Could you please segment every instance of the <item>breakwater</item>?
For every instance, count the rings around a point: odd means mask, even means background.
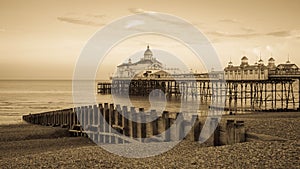
[[[208,128],[203,129],[204,124],[198,115],[193,115],[187,120],[182,113],[173,113],[166,111],[160,113],[153,110],[149,112],[145,112],[143,108],[137,109],[133,107],[129,109],[125,106],[104,103],[104,104],[93,105],[53,111],[34,114],[24,115],[23,120],[33,124],[43,125],[68,128],[71,135],[74,136],[89,136],[95,143],[109,143],[118,144],[140,142],[140,143],[151,142],[165,142],[176,141],[184,139],[188,139],[192,141],[199,141],[201,132],[203,131],[213,134],[208,138],[214,146],[238,143],[246,141],[246,135],[244,123],[243,121],[228,120],[226,124],[222,126],[218,123],[218,118],[214,117],[215,116],[208,117]]]

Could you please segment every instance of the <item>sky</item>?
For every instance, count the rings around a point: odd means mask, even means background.
[[[245,55],[249,58],[249,62],[253,63],[261,57],[266,63],[270,56],[274,57],[277,63],[284,63],[289,59],[300,66],[300,21],[298,17],[300,13],[300,1],[296,0],[254,0],[250,1],[230,0],[223,1],[177,0],[172,1],[162,0],[147,1],[143,0],[125,0],[121,1],[111,0],[86,1],[82,0],[66,0],[62,1],[48,0],[28,0],[24,1],[14,0],[0,0],[0,79],[72,79],[75,66],[78,58],[89,39],[97,32],[113,21],[125,16],[147,12],[157,12],[166,13],[183,19],[195,26],[207,37],[215,49],[223,66],[226,66],[230,59],[236,64],[240,64],[240,58]],[[100,66],[98,71],[102,73],[96,77],[103,80],[113,73],[115,66],[124,62],[132,55],[145,50],[148,44],[154,49],[166,51],[184,59],[193,54],[186,51],[185,46],[169,38],[153,35],[142,35],[138,37],[129,38],[114,47]],[[186,64],[195,71],[206,71],[191,59],[185,59]],[[206,69],[212,69],[214,65],[207,65]],[[169,45],[178,44],[178,49],[171,46]],[[121,54],[123,58],[118,58]]]

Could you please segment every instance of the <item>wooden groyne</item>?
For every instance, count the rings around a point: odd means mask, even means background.
[[[203,126],[198,115],[192,115],[191,119],[185,119],[182,113],[172,113],[165,111],[160,115],[154,110],[146,113],[143,108],[135,109],[137,108],[132,107],[128,110],[127,106],[122,107],[119,105],[105,103],[91,106],[85,106],[68,109],[59,110],[35,114],[24,115],[23,118],[26,122],[34,124],[60,127],[64,127],[69,129],[71,135],[76,136],[89,136],[95,143],[117,143],[119,144],[133,142],[158,142],[162,141],[167,142],[188,139],[194,141],[199,141],[201,130],[203,130]],[[216,146],[221,145],[238,143],[246,141],[244,121],[228,120],[226,126],[220,126],[217,118],[211,117],[207,117],[209,120],[209,130],[213,133],[209,140]]]

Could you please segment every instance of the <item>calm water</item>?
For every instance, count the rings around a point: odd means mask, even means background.
[[[70,108],[74,107],[73,103],[72,92],[72,81],[0,81],[0,124],[10,124],[22,122],[21,118],[24,114],[44,112],[54,110],[65,108]],[[173,98],[168,100],[166,106],[163,110],[174,112],[182,111],[181,107],[186,108],[183,110],[193,109],[198,101],[196,100],[190,100],[182,104],[180,100]],[[155,105],[150,105],[149,98],[141,97],[133,97],[130,99],[133,107],[142,107],[146,110],[155,107],[164,107],[164,101],[153,100]],[[113,99],[111,95],[96,95],[96,99],[98,103],[113,103]],[[203,106],[204,110],[207,106]]]
[[[0,124],[10,124],[22,122],[21,118],[24,114],[44,112],[54,110],[74,107],[72,93],[72,81],[0,81]],[[151,109],[155,109],[160,113],[165,110],[172,112],[180,112],[189,113],[195,110],[204,116],[207,112],[208,105],[201,105],[197,106],[200,101],[195,99],[182,100],[177,98],[168,98],[167,101],[154,98],[142,97],[131,97],[130,99],[131,105],[128,104],[128,99],[118,98],[117,100],[110,95],[97,95],[95,86],[95,90],[90,92],[95,93],[95,99],[97,103],[118,103],[122,106],[127,105],[129,109],[132,106],[138,108],[145,108],[145,111],[150,111]],[[296,98],[298,98],[298,84],[295,84],[294,89]],[[87,102],[83,102],[79,105],[91,105]],[[83,89],[85,92],[85,88],[83,84]],[[222,113],[228,113],[227,111]]]
[[[72,85],[71,81],[0,81],[0,123],[15,123],[21,121],[21,116],[25,114],[41,112],[51,110],[69,107],[73,107],[72,100],[72,92],[71,94]]]

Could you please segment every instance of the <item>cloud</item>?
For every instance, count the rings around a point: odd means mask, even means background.
[[[255,32],[255,30],[251,28],[247,27],[241,27],[241,30],[247,32]]]
[[[92,21],[82,19],[71,17],[57,17],[58,20],[64,22],[75,24],[83,25],[94,26],[102,26],[105,24],[101,23],[100,23]]]
[[[213,35],[219,37],[237,38],[248,38],[255,37],[259,35],[258,33],[233,33],[218,31],[214,31],[210,32],[207,32],[208,34]]]
[[[291,31],[276,31],[272,32],[266,33],[266,35],[278,37],[286,37],[291,36]]]
[[[88,14],[85,16],[88,16],[96,18],[105,18],[107,16],[103,14]]]
[[[266,34],[266,35],[276,37],[288,38],[292,38],[299,39],[300,34],[300,30],[294,29],[296,30],[289,30],[275,31],[267,33]]]
[[[61,16],[57,17],[58,20],[64,22],[81,25],[93,26],[97,27],[105,25],[103,22],[106,16],[103,14],[83,14],[73,13],[69,13],[64,16]]]
[[[219,22],[230,23],[235,23],[233,24],[240,23],[238,20],[234,19],[223,19],[219,20]]]
[[[0,32],[6,32],[6,29],[4,28],[0,28]]]
[[[232,33],[228,32],[216,31],[206,32],[209,34],[217,37],[228,38],[252,38],[264,36],[280,37],[283,38],[299,38],[300,30],[289,30],[275,31],[262,33],[258,33],[251,29],[251,30],[247,31],[249,32],[243,33]]]

